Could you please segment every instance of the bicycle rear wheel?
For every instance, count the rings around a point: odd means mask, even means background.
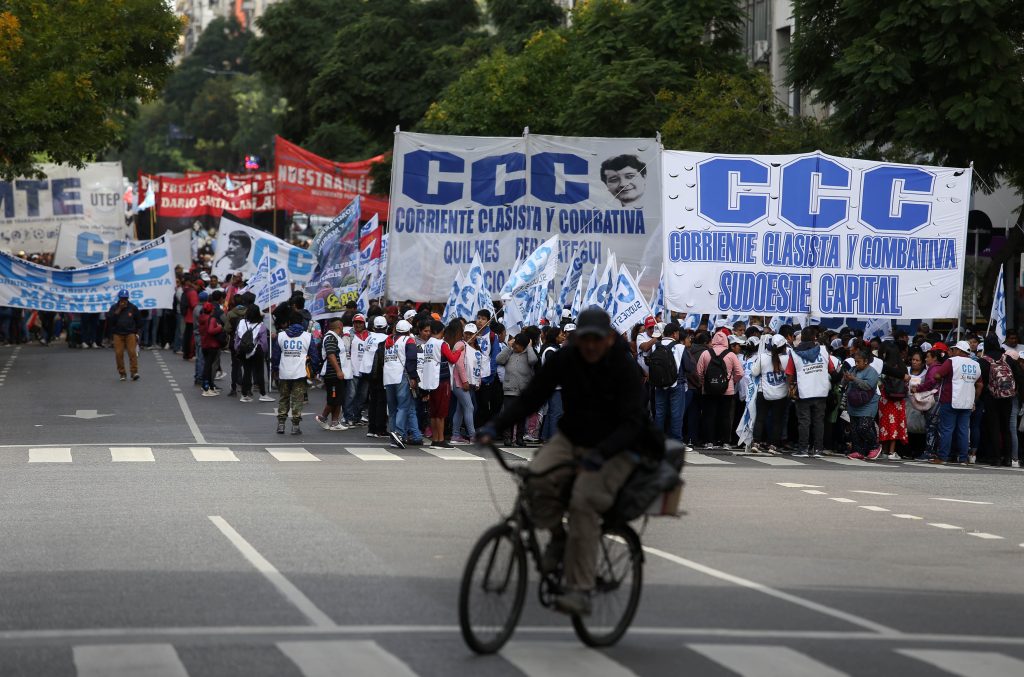
[[[516,529],[510,524],[502,523],[488,529],[474,546],[465,567],[460,587],[459,606],[459,618],[462,635],[467,645],[476,653],[487,654],[496,652],[506,643],[513,633],[524,605],[527,581],[527,565],[525,549]]]
[[[588,617],[572,616],[572,623],[576,634],[583,643],[591,647],[608,647],[618,642],[628,629],[638,608],[642,584],[642,572],[643,556],[639,538],[634,530],[627,525],[615,525],[604,528],[599,546],[595,588],[591,597],[592,612]]]

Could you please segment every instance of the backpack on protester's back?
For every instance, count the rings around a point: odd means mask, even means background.
[[[675,385],[679,376],[679,368],[674,357],[674,348],[678,342],[672,341],[669,345],[665,345],[659,341],[647,358],[648,374],[651,385],[661,388],[666,388]]]
[[[704,390],[706,394],[717,395],[725,395],[728,389],[729,381],[729,371],[725,363],[724,356],[729,352],[726,348],[720,353],[716,353],[713,349],[709,349],[710,360],[706,368],[704,376]]]
[[[1016,386],[1013,371],[1003,355],[998,361],[988,357],[983,358],[990,363],[988,383],[987,387],[993,398],[1000,399],[1006,399],[1016,395]]]
[[[256,326],[247,322],[247,328],[240,339],[238,351],[244,358],[250,358],[256,353],[256,346],[253,331]]]

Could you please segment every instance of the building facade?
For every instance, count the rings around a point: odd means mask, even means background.
[[[176,12],[187,20],[184,32],[180,39],[179,60],[190,54],[198,42],[199,37],[212,21],[218,18],[234,17],[240,25],[258,34],[258,27],[255,22],[266,10],[269,6],[280,0],[176,0]]]

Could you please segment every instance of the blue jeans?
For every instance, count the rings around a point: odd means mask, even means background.
[[[141,344],[146,347],[153,345],[156,341],[157,331],[159,324],[159,311],[151,310],[148,318],[143,319],[141,340]]]
[[[475,436],[474,416],[475,410],[473,402],[472,391],[463,390],[461,387],[453,386],[452,393],[457,403],[457,407],[454,415],[451,429],[453,436],[460,435],[462,427],[465,426],[466,432],[466,438],[472,440]]]
[[[362,411],[365,406],[368,394],[369,384],[369,375],[361,375],[345,381],[346,385],[345,398],[343,405],[344,419],[348,421],[355,422],[360,420]]]
[[[674,388],[654,388],[655,406],[655,426],[660,430],[665,430],[666,419],[668,420],[669,428],[667,434],[671,439],[682,440],[682,425],[685,409],[685,393],[682,385],[678,385]]]
[[[563,413],[561,391],[555,391],[549,399],[547,413],[544,417],[540,431],[540,441],[546,441],[554,437],[557,431],[557,424]]]
[[[403,373],[402,382],[385,386],[388,410],[388,429],[409,441],[416,442],[422,441],[422,435],[419,429],[414,400],[410,389],[407,375]]]
[[[943,460],[950,460],[952,443],[955,436],[958,448],[960,462],[967,462],[968,456],[971,422],[971,409],[954,409],[950,403],[940,403],[938,412],[939,418],[939,429],[940,437],[938,453],[938,457]]]

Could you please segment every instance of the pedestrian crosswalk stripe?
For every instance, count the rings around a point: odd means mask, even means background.
[[[459,461],[463,460],[476,461],[481,461],[485,458],[470,453],[460,449],[448,449],[428,447],[423,449],[423,451],[443,460],[450,460]]]
[[[143,674],[149,677],[188,677],[188,673],[179,658],[173,646],[169,644],[123,644],[121,645],[90,645],[73,647],[73,660],[79,677],[136,677]]]
[[[866,462],[860,460],[843,457],[822,457],[820,460],[831,463],[841,465],[852,465],[864,467],[887,467],[882,465],[866,463]]]
[[[593,677],[599,675],[603,677],[636,677],[633,672],[603,654],[575,643],[547,642],[518,642],[508,645],[500,654],[529,677]]]
[[[349,453],[363,461],[402,461],[404,459],[388,451],[384,448],[378,447],[372,447],[356,448],[345,448]]]
[[[713,456],[693,452],[689,453],[691,454],[687,454],[685,460],[686,464],[699,465],[734,465],[734,462],[721,459]]]
[[[151,447],[110,447],[111,456],[112,462],[153,462],[155,461]]]
[[[239,461],[238,457],[229,449],[225,447],[190,447],[191,452],[196,461],[203,462],[235,462]]]
[[[840,672],[806,655],[785,646],[758,645],[701,644],[690,644],[686,646],[724,667],[744,677],[845,677],[845,673]]]
[[[502,447],[501,451],[525,460],[532,460],[535,452],[533,449],[525,448],[512,448]]]
[[[306,449],[299,447],[281,447],[279,448],[267,448],[267,451],[277,460],[283,462],[313,462],[320,461],[320,459],[307,451]]]
[[[1016,658],[995,652],[940,650],[904,649],[897,652],[906,656],[932,665],[951,674],[963,677],[1004,677],[1008,675],[1024,675],[1024,662]]]
[[[767,465],[774,466],[784,466],[805,465],[805,464],[792,459],[774,456],[758,457],[751,456],[750,459]]]
[[[367,640],[340,640],[336,641],[299,641],[278,643],[278,647],[299,669],[303,677],[337,677],[343,675],[371,675],[375,677],[417,677],[415,673],[397,657],[381,648],[376,642]]]
[[[71,449],[66,447],[64,448],[29,448],[29,463],[72,463]]]

